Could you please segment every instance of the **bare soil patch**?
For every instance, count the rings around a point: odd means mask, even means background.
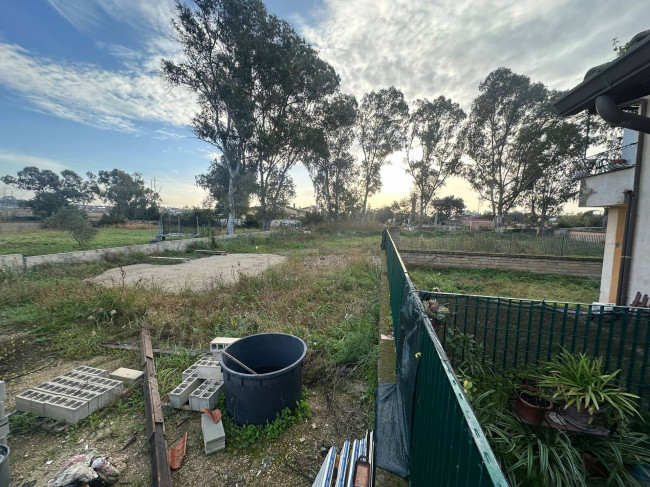
[[[252,275],[257,275],[262,273],[270,267],[285,261],[286,257],[274,254],[231,254],[220,256],[214,256],[192,260],[174,265],[136,264],[123,267],[114,268],[86,281],[107,286],[131,286],[138,285],[146,287],[154,287],[167,291],[179,291],[187,289],[198,291],[209,289],[219,284],[236,282],[241,274]]]

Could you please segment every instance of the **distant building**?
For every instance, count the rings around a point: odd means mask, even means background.
[[[470,218],[463,218],[460,220],[462,227],[470,230],[493,229],[494,227],[494,221],[490,219]]]

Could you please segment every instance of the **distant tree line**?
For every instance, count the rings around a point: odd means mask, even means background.
[[[579,191],[575,173],[589,168],[582,157],[590,146],[604,145],[612,134],[595,119],[590,122],[588,135],[586,117],[559,118],[551,102],[561,94],[503,67],[493,71],[483,80],[467,114],[457,103],[445,97],[417,99],[409,106],[399,88],[391,87],[366,93],[360,100],[340,91],[340,76],[286,22],[268,13],[261,0],[195,0],[192,6],[179,2],[173,26],[185,55],[181,60],[162,60],[162,70],[169,85],[189,88],[198,96],[199,108],[191,124],[196,137],[216,147],[220,154],[205,173],[196,177],[198,185],[208,190],[218,208],[228,215],[228,233],[234,232],[234,218],[247,210],[253,198],[259,202],[261,224],[266,230],[296,193],[289,170],[300,162],[308,169],[322,218],[327,221],[370,216],[369,198],[381,190],[381,169],[400,153],[413,183],[420,225],[431,208],[448,218],[451,213],[436,209],[437,195],[453,175],[465,178],[488,205],[497,230],[501,230],[505,214],[525,205],[540,229]]]
[[[110,212],[102,218],[104,223],[121,223],[127,220],[150,220],[158,218],[160,206],[160,196],[156,190],[147,187],[139,173],[129,174],[119,169],[101,170],[96,174],[89,172],[83,177],[71,170],[63,170],[59,174],[47,169],[42,170],[32,165],[19,170],[16,176],[8,175],[0,177],[0,181],[18,189],[33,192],[33,198],[19,201],[20,206],[31,209],[34,215],[41,218],[49,218],[61,209],[71,207],[84,209],[94,201],[100,201],[111,206]]]

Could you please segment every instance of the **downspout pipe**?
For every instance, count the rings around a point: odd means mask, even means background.
[[[650,118],[643,115],[625,112],[619,108],[614,100],[609,96],[603,95],[596,98],[595,102],[596,110],[600,117],[612,125],[633,130],[642,133],[650,133]],[[642,109],[641,112],[645,115],[645,105],[648,103],[644,100],[641,100]]]
[[[650,118],[645,116],[647,104],[647,100],[643,99],[638,101],[640,114],[635,114],[622,111],[610,96],[599,96],[596,100],[596,108],[599,115],[610,124],[639,132],[637,140],[633,186],[632,190],[626,192],[626,213],[621,255],[621,264],[619,270],[619,275],[616,298],[616,305],[623,306],[629,305],[629,287],[630,273],[632,264],[633,244],[635,232],[639,190],[644,144],[644,133],[650,133]]]

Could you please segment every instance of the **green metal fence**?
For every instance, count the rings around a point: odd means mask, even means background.
[[[642,407],[650,410],[650,389],[648,367],[650,355],[650,310],[642,308],[607,306],[560,302],[555,302],[432,292],[420,292],[423,298],[433,298],[450,309],[450,324],[465,333],[472,335],[483,347],[483,361],[498,369],[546,361],[563,347],[573,353],[586,352],[594,356],[601,356],[606,371],[621,369],[620,379],[628,389],[640,397]],[[464,358],[450,348],[446,338],[447,327],[441,327],[438,331],[453,364]]]
[[[405,415],[413,418],[410,428],[411,439],[410,484],[415,487],[438,486],[507,487],[507,482],[486,439],[458,380],[446,353],[427,318],[419,329],[421,348],[419,354],[411,359],[418,362],[412,414]],[[425,315],[419,298],[406,300],[407,294],[418,296],[393,241],[388,232],[384,232],[383,245],[386,251],[387,269],[390,291],[390,302],[395,334],[398,368],[401,361],[400,316],[411,314]],[[402,307],[405,303],[418,309],[407,310],[415,313],[404,313]]]
[[[587,257],[603,257],[605,243],[603,233],[585,232],[578,235],[556,235],[540,236],[513,232],[509,233],[483,232],[467,232],[439,231],[437,232],[402,232],[400,239],[400,247],[404,249],[494,253],[525,255],[541,255]]]

